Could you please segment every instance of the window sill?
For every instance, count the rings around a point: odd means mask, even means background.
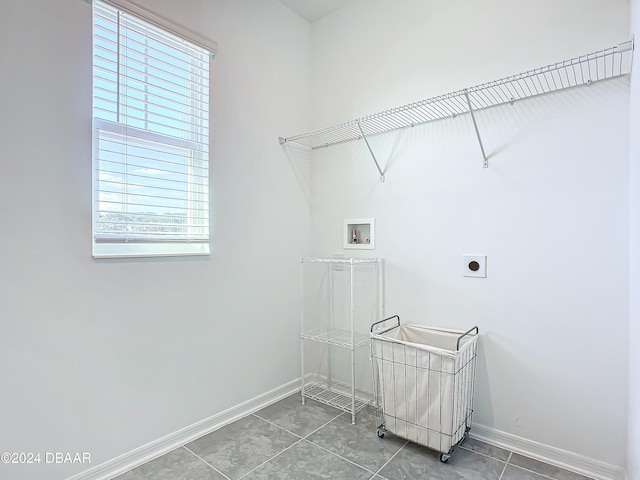
[[[201,256],[210,255],[210,247],[209,243],[155,243],[151,244],[139,243],[93,243],[93,258],[121,258],[152,257]]]

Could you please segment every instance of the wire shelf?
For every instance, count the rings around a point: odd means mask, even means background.
[[[366,401],[355,396],[355,411],[352,413],[352,396],[331,388],[326,387],[317,383],[311,383],[305,385],[303,393],[304,397],[312,399],[339,409],[345,412],[354,414],[361,410],[373,401],[373,395],[369,401]]]
[[[309,262],[326,263],[354,264],[367,263],[376,263],[381,260],[377,258],[354,258],[332,257],[301,257],[300,261],[303,263]]]
[[[348,348],[352,347],[351,337],[352,333],[351,330],[343,329],[330,329],[325,327],[321,327],[301,333],[302,338],[316,341],[336,346]],[[353,332],[354,341],[353,346],[355,347],[365,345],[369,343],[370,337],[368,333],[357,332]]]
[[[315,149],[363,138],[370,136],[434,121],[480,110],[517,101],[531,97],[555,92],[629,74],[632,67],[633,39],[616,46],[538,68],[490,82],[412,103],[312,131],[289,137],[280,137],[280,144],[294,142]]]

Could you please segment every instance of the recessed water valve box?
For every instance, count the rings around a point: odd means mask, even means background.
[[[358,219],[344,219],[343,238],[343,249],[375,249],[375,220],[372,218],[362,218]]]
[[[463,276],[470,277],[483,277],[483,278],[487,276],[486,271],[486,255],[472,255],[464,254],[463,257]]]

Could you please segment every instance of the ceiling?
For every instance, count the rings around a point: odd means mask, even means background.
[[[279,0],[284,4],[300,15],[304,18],[311,22],[315,21],[353,1],[354,0]]]

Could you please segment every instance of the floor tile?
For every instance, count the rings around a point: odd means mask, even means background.
[[[448,462],[444,463],[440,461],[440,453],[409,443],[378,473],[389,480],[413,480],[417,479],[442,480],[498,480],[504,468],[504,463],[486,456],[463,449],[457,449],[452,455]]]
[[[502,480],[549,480],[549,478],[518,467],[512,465],[508,465],[501,479]]]
[[[302,405],[300,393],[296,393],[255,413],[256,415],[300,436],[305,437],[326,423],[337,417],[341,412],[335,408],[320,403],[310,399],[306,399],[305,405]]]
[[[504,462],[508,461],[511,452],[502,448],[494,446],[473,438],[467,437],[460,446],[465,449],[480,453]]]
[[[250,415],[239,420],[186,445],[187,448],[196,454],[232,480],[236,480],[256,467],[298,441],[298,437],[253,415]]]
[[[313,480],[320,479],[369,480],[373,474],[305,440],[303,440],[244,477],[243,480]]]
[[[557,480],[591,480],[587,477],[549,464],[514,453],[509,462],[510,464],[521,467]]]
[[[343,414],[307,438],[308,440],[329,450],[369,470],[375,472],[387,462],[406,442],[405,440],[390,434],[386,435],[384,439],[377,436],[377,425],[376,416],[361,410],[356,419],[356,425],[351,425],[351,414]]]
[[[214,470],[184,448],[180,448],[144,464],[118,477],[113,480],[224,480],[224,476]]]

